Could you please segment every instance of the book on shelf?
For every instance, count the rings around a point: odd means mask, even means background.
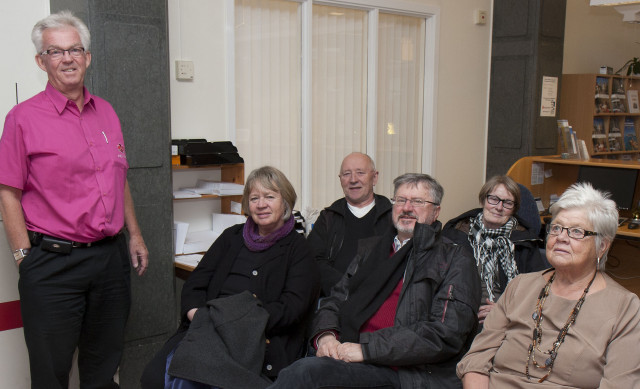
[[[593,134],[605,134],[604,122],[603,118],[597,117],[596,116],[593,120]]]
[[[609,133],[608,139],[609,147],[609,151],[622,151],[621,136],[622,135],[619,132],[615,133]]]
[[[595,113],[606,113],[610,112],[609,100],[607,96],[607,98],[603,98],[597,97],[595,100]]]
[[[595,93],[595,97],[597,98],[601,97],[602,98],[609,98],[609,79],[605,77],[596,77]]]
[[[593,150],[595,153],[608,151],[607,150],[607,138],[605,134],[593,134],[592,137],[593,146]]]
[[[611,103],[611,111],[615,113],[622,113],[626,112],[624,101],[618,98],[613,98],[612,96]]]
[[[620,118],[611,118],[610,123],[609,133],[608,135],[609,151],[623,151],[622,144],[622,134],[620,129],[621,125]]]
[[[632,118],[626,118],[624,124],[624,150],[627,151],[635,150],[639,150],[636,132],[635,126],[634,122]]]
[[[612,81],[612,99],[614,96],[619,98],[624,99],[625,97],[624,79],[620,78],[614,78]]]
[[[640,105],[638,95],[638,91],[636,90],[628,90],[627,92],[628,100],[627,98],[628,108],[628,112],[631,113],[640,113]]]

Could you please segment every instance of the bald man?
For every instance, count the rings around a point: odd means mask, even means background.
[[[374,187],[377,183],[378,175],[374,162],[367,154],[355,152],[346,156],[342,162],[339,174],[340,181],[345,197],[335,201],[332,205],[321,212],[308,238],[309,243],[321,270],[322,296],[328,296],[333,285],[340,280],[356,253],[357,243],[359,239],[382,235],[391,228],[391,204],[388,198],[374,193]]]

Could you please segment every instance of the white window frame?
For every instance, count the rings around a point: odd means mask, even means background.
[[[424,77],[424,89],[422,149],[422,172],[436,176],[435,168],[436,154],[437,93],[440,13],[439,7],[408,2],[400,0],[326,0],[289,0],[301,3],[302,38],[301,59],[302,74],[301,87],[301,155],[305,156],[301,161],[301,178],[300,209],[305,209],[310,206],[312,194],[311,180],[304,177],[312,177],[311,157],[313,152],[311,138],[312,116],[311,66],[312,36],[312,7],[314,3],[339,7],[354,8],[367,11],[369,21],[367,109],[367,153],[375,160],[376,147],[377,71],[378,15],[382,12],[425,18]],[[235,106],[235,71],[234,0],[226,0],[226,71],[228,75],[225,88],[227,107],[227,132],[231,141],[236,143]]]

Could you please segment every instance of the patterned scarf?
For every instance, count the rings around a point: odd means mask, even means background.
[[[502,266],[509,282],[519,273],[515,263],[514,252],[514,245],[509,238],[512,230],[517,224],[516,218],[512,217],[501,227],[497,229],[486,229],[483,222],[483,214],[481,211],[471,222],[468,238],[473,250],[477,266],[481,268],[481,279],[485,283],[489,299],[494,302],[494,293],[493,295],[494,284],[498,284],[498,263]]]
[[[243,236],[245,244],[250,251],[257,252],[263,251],[271,247],[278,241],[288,235],[294,229],[294,218],[292,214],[289,219],[277,230],[266,236],[259,236],[258,227],[250,216],[248,217],[243,229]]]

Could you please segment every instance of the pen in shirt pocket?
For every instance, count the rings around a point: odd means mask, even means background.
[[[103,135],[107,144],[109,143],[108,139],[104,131],[102,131],[102,135]]]

